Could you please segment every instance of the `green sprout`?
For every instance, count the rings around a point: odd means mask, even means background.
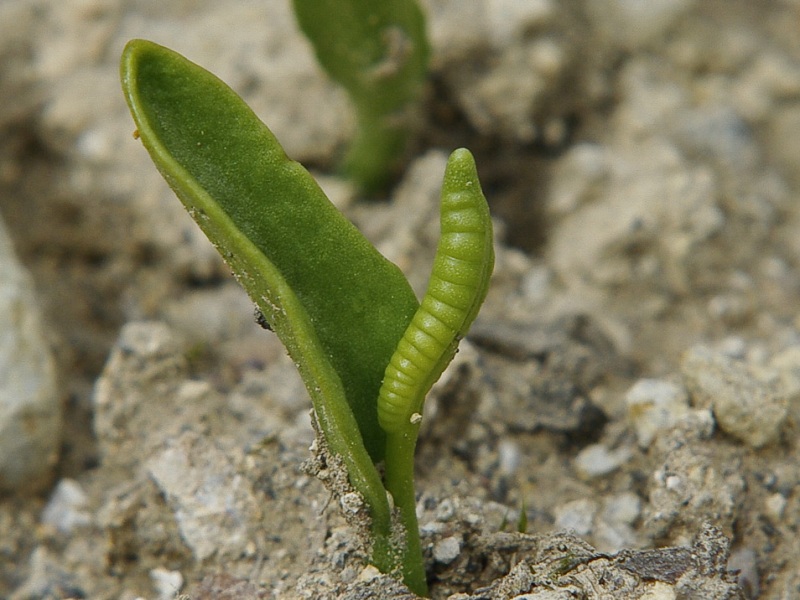
[[[344,161],[344,171],[366,191],[372,191],[383,186],[406,145],[408,117],[404,112],[417,95],[426,74],[430,50],[426,36],[424,15],[415,0],[293,0],[294,11],[301,28],[313,45],[318,61],[332,78],[346,89],[355,107],[358,129]]]
[[[442,195],[441,222],[442,233],[428,290],[420,305],[402,272],[380,254],[332,204],[303,166],[287,157],[276,138],[237,94],[212,74],[169,49],[145,40],[133,40],[124,48],[121,64],[122,86],[140,138],[159,171],[232,270],[297,365],[312,400],[317,424],[329,452],[342,462],[351,484],[369,511],[371,560],[382,572],[400,575],[413,592],[425,596],[427,586],[415,510],[413,458],[425,395],[449,363],[485,297],[493,265],[492,226],[472,155],[465,148],[453,152],[446,167]],[[386,474],[382,479],[376,465],[384,461]]]

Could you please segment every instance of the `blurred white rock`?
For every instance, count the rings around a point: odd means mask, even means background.
[[[641,379],[634,384],[627,393],[625,397],[629,418],[633,425],[640,447],[647,448],[659,431],[670,428],[681,418],[689,412],[688,394],[682,387],[670,381],[655,379]]]
[[[55,364],[46,341],[31,277],[18,261],[4,225],[0,220],[0,491],[30,492],[40,490],[49,483],[53,467],[57,461],[62,431],[62,408],[58,395]]]
[[[604,445],[599,444],[592,444],[583,449],[574,460],[575,468],[579,476],[585,479],[589,479],[604,476],[616,470],[630,459],[632,455],[631,449],[624,447],[616,449],[610,449]]]
[[[565,503],[557,508],[555,512],[555,525],[558,529],[573,531],[576,535],[583,536],[590,535],[594,529],[594,521],[599,508],[595,501],[587,498],[583,498]]]
[[[74,528],[91,524],[92,516],[88,509],[88,497],[79,483],[72,479],[62,479],[56,486],[49,500],[42,513],[41,520],[43,524],[51,526],[63,533],[70,533]]]

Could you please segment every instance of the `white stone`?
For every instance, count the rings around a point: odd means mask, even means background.
[[[513,475],[518,470],[521,460],[521,452],[518,444],[511,440],[503,440],[498,444],[499,466],[499,471],[504,475]]]
[[[607,499],[603,514],[603,518],[610,523],[618,523],[632,525],[640,516],[642,502],[638,495],[632,492],[625,492]]]
[[[625,396],[629,419],[633,425],[640,447],[647,448],[659,432],[671,428],[690,411],[687,391],[680,386],[667,380],[649,379],[641,379],[632,386]]]
[[[379,570],[375,566],[371,565],[366,565],[359,574],[357,578],[357,582],[369,582],[379,578],[382,575]]]
[[[575,460],[575,468],[579,475],[585,478],[590,478],[602,476],[612,472],[630,459],[632,453],[630,449],[625,447],[612,450],[601,444],[593,444],[583,449],[578,455]]]
[[[559,506],[555,510],[555,524],[558,529],[569,530],[574,531],[577,535],[584,536],[590,534],[594,528],[594,519],[598,509],[597,504],[592,500],[585,498],[572,501]]]
[[[350,492],[343,495],[340,499],[340,505],[344,513],[350,515],[358,513],[363,507],[364,503],[360,495],[355,492]]]
[[[460,539],[454,536],[450,536],[435,543],[433,550],[433,556],[436,561],[443,564],[448,564],[454,561],[458,556],[461,551],[462,544]]]
[[[182,575],[179,571],[173,571],[161,567],[150,570],[150,577],[157,591],[159,600],[171,600],[177,597],[177,595],[184,583],[184,579]]]
[[[55,365],[46,341],[31,277],[18,262],[3,224],[0,220],[0,490],[21,492],[38,490],[48,484],[59,450],[62,431],[62,410],[57,387]]]
[[[174,515],[175,520],[182,537],[197,559],[201,561],[215,554],[220,557],[240,556],[247,547],[261,516],[261,505],[248,481],[237,472],[228,452],[202,436],[187,432],[146,463],[147,472],[161,492]]]
[[[774,493],[765,499],[764,506],[765,515],[774,523],[779,522],[783,516],[787,502],[787,500],[781,493]]]
[[[436,509],[436,519],[439,521],[445,522],[449,521],[454,518],[456,512],[456,508],[453,503],[451,499],[447,498],[439,503]]]
[[[71,479],[62,479],[56,487],[42,513],[41,520],[43,524],[51,526],[64,533],[68,533],[77,527],[87,525],[92,521],[91,513],[87,510],[88,498],[78,482]]]

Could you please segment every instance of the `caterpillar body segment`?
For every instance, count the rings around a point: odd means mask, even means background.
[[[469,151],[460,148],[451,155],[445,172],[440,211],[441,233],[426,294],[399,343],[386,369],[378,400],[378,416],[381,427],[390,434],[412,425],[412,416],[421,414],[424,397],[455,355],[459,341],[466,333],[485,298],[494,261],[491,219],[486,201],[481,190],[474,161]]]

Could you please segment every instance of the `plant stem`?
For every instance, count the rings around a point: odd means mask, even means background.
[[[384,186],[396,167],[405,147],[408,134],[400,123],[391,124],[389,115],[366,115],[362,112],[358,116],[358,128],[344,161],[344,172],[359,184],[364,191],[371,193],[378,191]]]
[[[405,540],[402,563],[403,580],[412,592],[422,596],[427,596],[427,580],[422,555],[416,511],[416,499],[414,485],[414,454],[419,428],[419,424],[410,424],[397,432],[388,434],[385,461],[385,487],[392,495],[395,506],[399,511],[402,525],[405,531]]]

